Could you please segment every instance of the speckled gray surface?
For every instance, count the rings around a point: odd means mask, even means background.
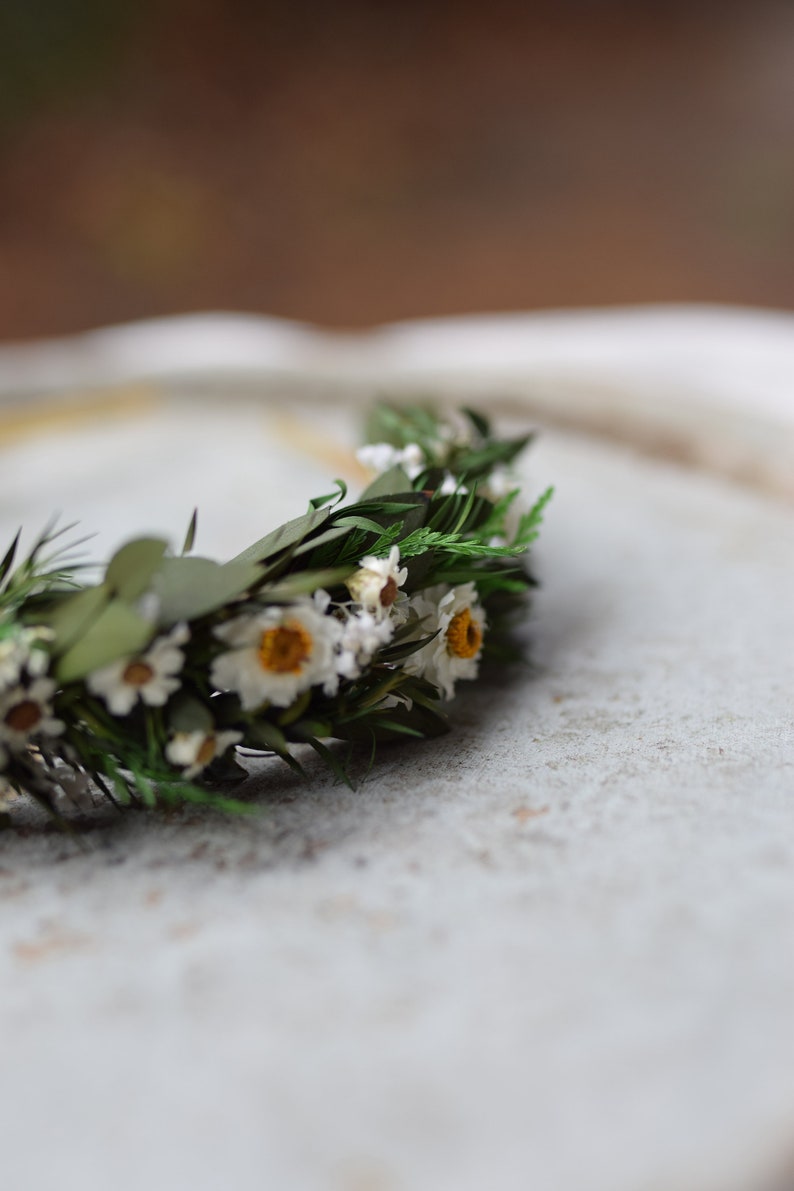
[[[468,688],[454,706],[453,732],[441,742],[388,750],[354,794],[316,770],[308,785],[268,764],[256,775],[262,816],[234,822],[190,811],[171,819],[101,816],[80,850],[63,837],[29,828],[0,835],[0,1135],[4,1185],[15,1188],[215,1190],[433,1191],[528,1188],[538,1191],[690,1191],[758,1187],[794,1139],[794,704],[794,527],[791,508],[722,482],[582,439],[548,433],[533,452],[531,486],[559,485],[536,558],[543,582],[530,626],[535,669]],[[186,430],[191,459],[170,504],[151,477],[125,531],[160,504],[164,525],[176,529],[202,463]],[[241,447],[218,482],[221,511],[254,472],[253,448]],[[169,449],[165,432],[145,472],[137,453],[138,483]],[[111,507],[136,480],[132,470],[114,489]],[[240,504],[237,530],[258,532]]]

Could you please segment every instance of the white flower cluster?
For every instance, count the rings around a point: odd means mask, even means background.
[[[399,567],[399,549],[392,546],[388,558],[365,557],[348,583],[353,604],[331,609],[329,594],[323,590],[285,605],[271,606],[237,617],[216,629],[214,635],[231,647],[218,655],[212,663],[210,677],[217,689],[236,692],[245,711],[267,704],[288,708],[303,691],[318,685],[328,697],[336,694],[341,679],[356,679],[382,646],[388,644],[401,617],[400,589],[407,576],[407,569]]]
[[[364,445],[355,452],[359,462],[379,475],[396,466],[400,465],[411,480],[415,479],[428,465],[428,461],[420,444],[411,443],[400,449],[385,442]]]
[[[321,591],[286,605],[269,607],[237,617],[214,630],[217,637],[229,646],[212,662],[210,679],[217,689],[236,692],[245,711],[268,705],[287,709],[307,689],[318,685],[328,697],[336,694],[341,680],[359,677],[380,649],[389,644],[397,627],[408,626],[408,639],[433,638],[407,657],[402,666],[407,674],[422,676],[439,688],[447,699],[453,697],[456,680],[476,678],[486,623],[473,582],[456,587],[435,586],[408,600],[400,590],[407,577],[407,568],[400,566],[399,548],[392,547],[387,558],[365,557],[347,584],[353,604],[331,610],[329,593]]]
[[[443,466],[449,461],[453,452],[473,445],[476,437],[472,422],[457,410],[448,412],[437,424],[437,438],[429,443],[427,450],[415,441],[400,449],[386,442],[368,444],[358,449],[356,455],[359,462],[379,475],[398,465],[402,467],[410,479],[414,479],[430,466]],[[451,473],[447,471],[441,490],[442,495],[467,491]]]

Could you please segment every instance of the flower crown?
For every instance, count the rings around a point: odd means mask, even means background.
[[[469,410],[445,419],[425,409],[377,406],[368,423],[369,444],[357,454],[377,475],[356,503],[345,505],[346,485],[311,501],[307,513],[281,526],[225,564],[191,554],[197,525],[194,512],[181,554],[170,553],[166,541],[147,537],[128,542],[110,559],[101,582],[84,586],[71,554],[47,550],[63,532],[46,531],[16,568],[17,537],[0,564],[0,813],[24,793],[57,817],[106,797],[116,806],[207,802],[221,808],[247,807],[217,792],[220,785],[249,776],[236,759],[237,750],[277,756],[302,773],[295,745],[309,745],[347,782],[345,765],[325,741],[369,742],[435,736],[448,728],[438,703],[453,696],[457,681],[475,678],[484,655],[506,660],[514,654],[505,633],[533,581],[521,558],[536,535],[551,489],[523,513],[510,467],[530,438],[497,439],[484,416]]]

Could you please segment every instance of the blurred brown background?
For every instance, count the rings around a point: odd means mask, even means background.
[[[794,306],[794,4],[787,0],[734,3],[463,3],[343,3],[206,0],[3,0],[0,10],[0,338],[63,333],[125,319],[201,309],[251,310],[344,326],[462,311],[672,300],[709,300]]]

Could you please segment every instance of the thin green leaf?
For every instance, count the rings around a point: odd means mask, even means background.
[[[181,555],[188,555],[192,550],[194,545],[197,529],[198,508],[194,508],[186,533],[182,548]]]
[[[484,439],[489,439],[491,431],[489,420],[482,414],[468,407],[464,407],[462,411],[472,424],[478,434]]]
[[[338,781],[346,785],[350,790],[355,790],[355,786],[341,763],[331,750],[318,739],[312,735],[305,738],[306,743],[312,747],[325,762],[334,774]]]
[[[0,582],[1,584],[12,567],[22,532],[21,527],[17,532],[0,565]]]
[[[330,503],[335,505],[345,497],[347,493],[347,484],[342,480],[337,478],[334,482],[338,488],[332,493],[312,498],[309,503],[312,509],[319,509]]]

